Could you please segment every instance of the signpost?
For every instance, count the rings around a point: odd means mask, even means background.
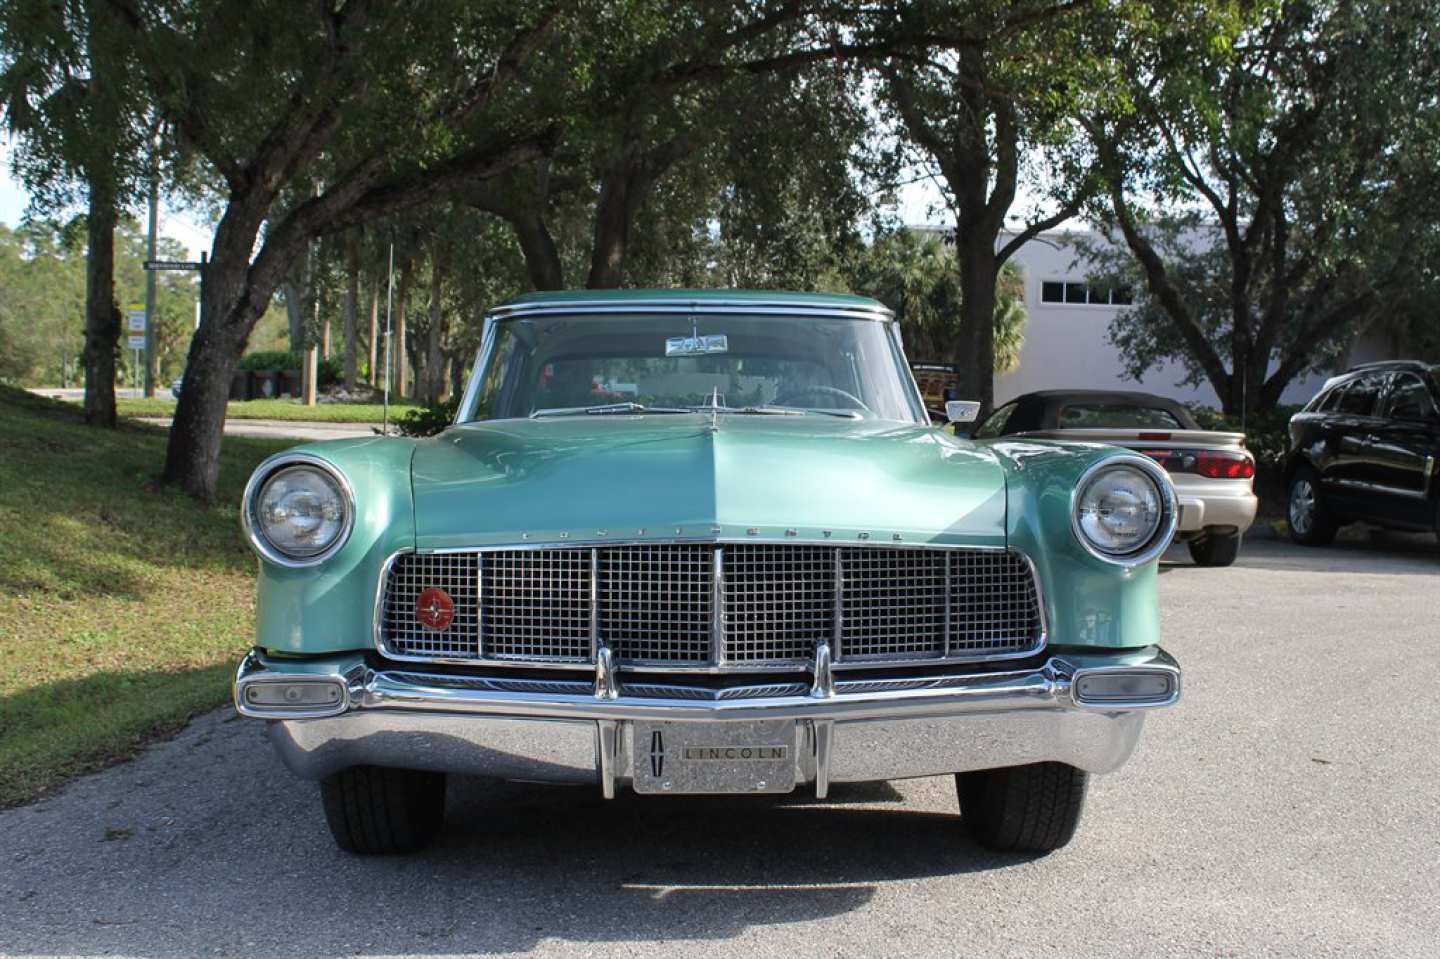
[[[126,315],[129,347],[134,350],[145,350],[147,346],[147,331],[148,327],[146,310],[143,306],[132,304],[128,309]]]
[[[144,261],[143,266],[146,271],[199,271],[204,269],[207,264],[206,259],[199,261],[153,260]]]
[[[139,348],[145,352],[145,396],[154,397],[155,358],[154,325],[151,321],[155,308],[155,271],[200,271],[203,291],[204,272],[207,265],[207,255],[202,252],[200,261],[158,260],[153,258],[155,249],[156,195],[152,191],[149,244],[150,258],[142,263],[147,275],[146,303],[143,309],[131,307],[130,345],[135,349],[137,339],[133,316],[136,309],[141,309],[141,324],[139,328]],[[199,322],[197,305],[197,328]]]

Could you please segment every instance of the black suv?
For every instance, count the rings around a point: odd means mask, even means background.
[[[1411,361],[1393,361],[1361,365],[1330,381],[1289,423],[1290,452],[1286,466],[1289,523],[1292,539],[1307,546],[1329,544],[1340,525],[1357,519],[1393,528],[1436,531],[1440,483],[1435,482],[1436,464],[1440,457],[1440,382],[1435,365]]]

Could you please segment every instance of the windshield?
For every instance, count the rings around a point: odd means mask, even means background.
[[[887,322],[863,319],[677,313],[633,316],[557,316],[498,320],[483,368],[479,369],[458,421],[531,417],[628,413],[681,413],[719,408],[721,412],[828,415],[913,422],[924,421],[907,368]]]

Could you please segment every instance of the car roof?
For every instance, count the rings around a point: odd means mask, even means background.
[[[1396,371],[1419,372],[1434,372],[1437,364],[1414,360],[1396,360],[1377,361],[1355,365],[1349,368],[1344,375],[1363,372],[1381,372]]]
[[[1184,429],[1199,429],[1191,413],[1178,401],[1152,394],[1136,391],[1069,389],[1056,389],[1030,392],[1017,397],[1010,401],[1016,404],[1020,420],[1019,426],[1025,430],[1057,428],[1055,423],[1060,407],[1073,403],[1086,403],[1159,408],[1167,411],[1176,417]]]
[[[1014,402],[1031,401],[1051,402],[1056,401],[1083,401],[1103,403],[1114,403],[1126,405],[1149,405],[1167,408],[1182,406],[1177,401],[1156,395],[1137,391],[1093,390],[1077,389],[1057,389],[1030,392],[1015,398]]]
[[[738,289],[681,289],[637,289],[571,290],[532,292],[518,296],[495,307],[491,313],[497,316],[591,310],[608,313],[632,309],[645,311],[687,309],[734,311],[795,311],[853,314],[888,319],[893,315],[891,310],[872,298],[846,294]]]

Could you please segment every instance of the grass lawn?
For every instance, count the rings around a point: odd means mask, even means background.
[[[288,399],[261,399],[248,401],[233,401],[227,404],[227,417],[234,419],[270,419],[288,421],[313,421],[381,424],[383,420],[383,404],[356,404],[340,403],[320,404],[308,407],[298,400]],[[132,398],[117,398],[118,413],[123,416],[173,416],[175,405],[174,399],[158,397],[154,399]],[[391,403],[390,418],[392,422],[414,407],[410,404]]]
[[[205,508],[176,491],[155,489],[153,479],[162,463],[165,438],[160,430],[132,427],[113,432],[83,427],[79,407],[0,387],[0,623],[0,808],[36,799],[74,775],[128,756],[146,741],[225,701],[234,666],[252,640],[255,562],[238,533],[237,500],[250,470],[261,458],[290,444],[283,441],[226,438],[218,504]]]

